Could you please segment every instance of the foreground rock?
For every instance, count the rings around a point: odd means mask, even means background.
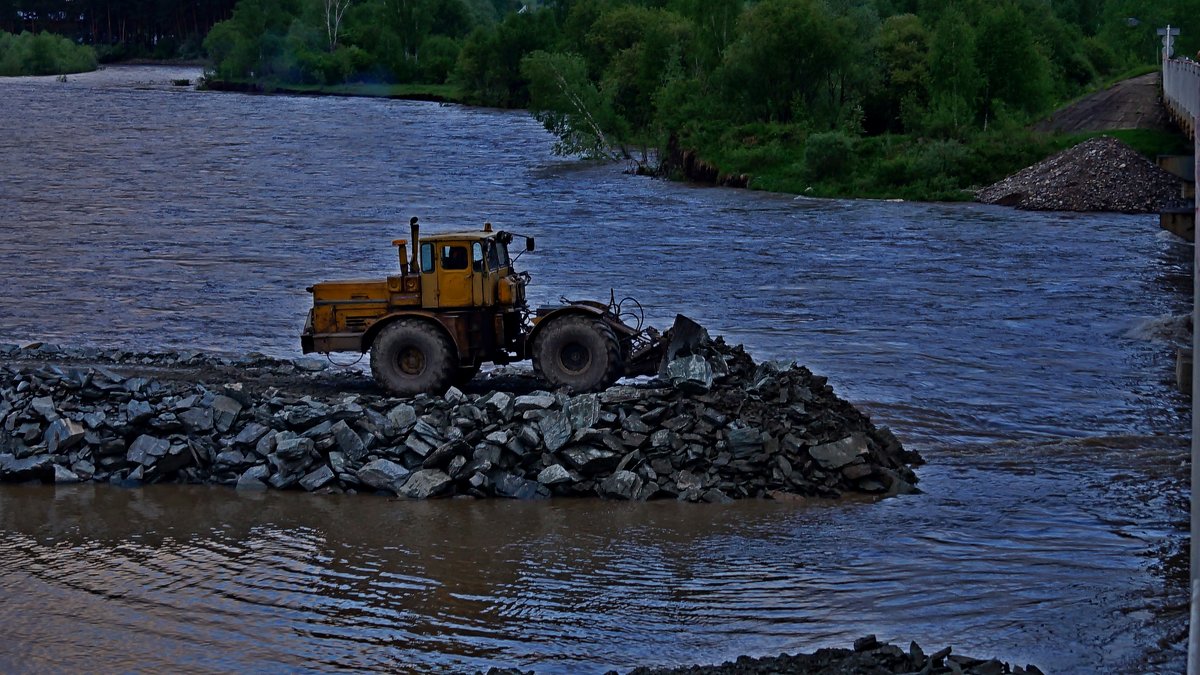
[[[615,386],[602,393],[570,396],[560,392],[495,390],[469,394],[452,388],[443,396],[419,396],[408,401],[367,393],[292,391],[269,385],[281,374],[319,372],[319,363],[276,361],[259,356],[237,363],[202,354],[156,355],[89,353],[44,346],[0,350],[0,481],[102,481],[127,485],[164,482],[219,483],[245,490],[273,488],[328,492],[380,492],[415,499],[461,495],[526,499],[585,494],[620,500],[673,499],[716,502],[749,497],[836,496],[849,491],[888,496],[913,491],[917,479],[909,467],[921,458],[832,392],[824,379],[801,367],[757,364],[740,348],[707,340],[664,365],[659,379],[635,386]],[[203,370],[202,382],[172,376],[173,368],[206,364],[233,366]],[[141,363],[161,378],[122,373]]]
[[[696,666],[660,669],[643,667],[630,671],[628,675],[751,675],[764,674],[819,675],[889,675],[905,673],[972,675],[1041,675],[1042,671],[1035,666],[1013,666],[995,659],[988,660],[954,655],[950,646],[928,655],[913,641],[907,649],[877,641],[874,635],[855,640],[854,649],[821,649],[811,654],[781,655],[774,657],[753,658],[744,656],[735,661],[713,666]],[[523,672],[519,670],[492,668],[487,675],[532,675],[534,671]],[[615,675],[616,671],[610,671],[609,675]]]
[[[1181,183],[1178,178],[1164,171],[1139,153],[1115,138],[1102,136],[1085,141],[979,191],[976,196],[979,202],[1017,207],[1021,209],[1096,212],[1153,213],[1180,205]]]

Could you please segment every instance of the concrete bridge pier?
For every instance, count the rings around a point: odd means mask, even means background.
[[[1181,198],[1195,200],[1195,160],[1193,155],[1160,155],[1157,159],[1158,166],[1183,180],[1183,187],[1181,193]],[[1195,210],[1194,205],[1160,212],[1160,227],[1190,242],[1195,242]]]

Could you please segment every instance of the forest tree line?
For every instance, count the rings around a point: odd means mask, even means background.
[[[1131,69],[1155,64],[1160,44],[1154,29],[1169,24],[1181,27],[1180,53],[1200,45],[1200,0],[1000,0],[550,0],[515,8],[478,0],[240,0],[230,20],[216,25],[206,42],[218,78],[321,85],[350,82],[457,84],[466,101],[483,105],[530,108],[558,138],[561,152],[650,159],[646,151],[687,149],[721,173],[773,174],[772,189],[834,193],[946,197],[1048,151],[1045,140],[1020,133],[1027,122]]]
[[[0,31],[16,34],[49,32],[95,49],[100,57],[107,60],[135,57],[175,58],[180,57],[197,58],[203,56],[202,43],[212,26],[231,16],[236,0],[0,0]]]
[[[1139,67],[1152,69],[1160,50],[1157,28],[1171,24],[1181,29],[1177,52],[1191,55],[1200,43],[1200,0],[520,0],[255,0],[167,3],[156,0],[0,0],[0,27],[14,32],[52,30],[86,45],[128,41],[152,47],[168,40],[179,46],[207,30],[202,46],[215,79],[271,85],[409,84],[452,85],[468,103],[531,109],[556,136],[561,152],[643,159],[660,150],[667,169],[677,168],[682,150],[719,173],[753,173],[758,187],[829,194],[947,197],[1047,152],[1054,141],[1024,133],[1025,124],[1059,105]]]

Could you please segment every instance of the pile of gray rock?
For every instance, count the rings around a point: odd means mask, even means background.
[[[782,655],[760,658],[740,657],[736,661],[714,666],[695,666],[673,669],[640,668],[630,671],[629,675],[741,675],[773,673],[836,675],[891,675],[915,673],[934,675],[1042,675],[1042,671],[1034,665],[1011,665],[995,659],[984,659],[955,655],[949,646],[928,655],[916,642],[911,642],[908,649],[878,641],[873,634],[854,641],[853,649],[831,648],[821,649],[811,654]]]
[[[296,391],[261,385],[273,369],[316,370],[315,366],[253,357],[239,379],[229,380],[230,370],[211,369],[208,381],[124,375],[103,362],[163,366],[230,363],[207,355],[87,354],[91,363],[49,359],[44,347],[0,350],[0,481],[103,481],[126,485],[161,482],[218,483],[245,489],[298,489],[329,492],[380,492],[416,499],[461,495],[517,498],[586,495],[625,500],[670,499],[713,502],[746,497],[837,496],[847,491],[891,495],[913,491],[917,479],[910,467],[921,459],[834,392],[824,379],[797,365],[756,364],[743,349],[708,339],[668,362],[656,380],[582,395],[494,390],[470,395],[452,387],[445,395],[397,399],[372,393]]]
[[[291,360],[274,358],[258,352],[235,355],[229,355],[200,351],[176,352],[144,352],[110,348],[64,346],[51,343],[34,342],[24,346],[0,343],[0,362],[19,363],[40,362],[98,363],[114,365],[143,367],[149,371],[161,368],[171,369],[190,368],[223,369],[230,373],[268,373],[276,375],[299,375],[323,373],[331,368],[326,360],[310,357]]]
[[[979,191],[976,196],[978,201],[1030,210],[1093,212],[1153,213],[1181,205],[1181,182],[1127,145],[1110,136],[1099,136],[1074,146]]]
[[[1033,665],[1011,665],[996,659],[983,659],[954,655],[950,646],[928,655],[916,642],[911,642],[908,649],[878,641],[873,634],[854,640],[853,649],[835,648],[820,649],[813,653],[754,658],[746,656],[718,665],[696,665],[673,668],[642,667],[629,671],[628,675],[889,675],[911,674],[944,675],[1042,675],[1043,671]],[[535,671],[523,671],[512,668],[490,668],[485,675],[535,675]],[[606,675],[619,675],[614,669]]]

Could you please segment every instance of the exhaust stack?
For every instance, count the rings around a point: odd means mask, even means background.
[[[421,270],[418,263],[419,249],[419,231],[418,218],[414,216],[410,220],[411,233],[412,251],[412,256],[411,269],[416,273]]]
[[[396,239],[391,243],[398,248],[398,256],[401,273],[404,276],[408,276],[409,272],[409,265],[410,259],[406,248],[407,241],[402,239]]]

